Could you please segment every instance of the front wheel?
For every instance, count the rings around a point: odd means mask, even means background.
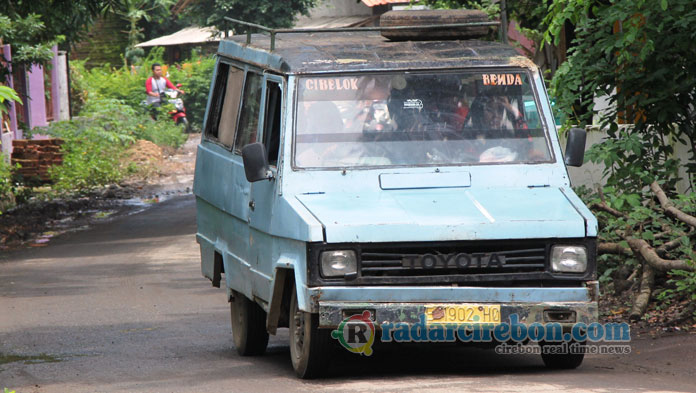
[[[264,353],[268,344],[269,336],[266,330],[266,313],[260,306],[239,292],[233,291],[233,299],[230,303],[231,322],[233,334],[234,343],[238,353],[243,356],[249,356],[260,355]]]
[[[294,289],[290,305],[289,320],[290,352],[293,367],[296,373],[300,378],[307,379],[318,377],[326,372],[328,360],[328,350],[330,341],[330,330],[326,329],[319,329],[318,314],[314,314],[302,311],[298,308],[296,291]]]
[[[178,123],[177,124],[182,127],[182,130],[186,133],[191,133],[191,128],[189,123],[186,117],[182,117],[178,119]]]

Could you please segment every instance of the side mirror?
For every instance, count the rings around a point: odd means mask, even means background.
[[[569,130],[565,153],[565,165],[570,166],[579,167],[583,164],[586,140],[586,130],[579,128],[573,128]]]
[[[271,179],[273,176],[269,168],[264,144],[257,142],[244,146],[242,150],[242,155],[246,179],[250,182],[255,182],[260,180]]]

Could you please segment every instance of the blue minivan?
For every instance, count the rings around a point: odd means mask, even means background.
[[[376,28],[333,31],[271,31],[271,35],[234,36],[221,41],[197,157],[194,188],[202,272],[217,287],[224,283],[230,305],[234,344],[241,355],[263,354],[270,336],[280,327],[289,327],[291,361],[298,376],[306,378],[322,374],[332,347],[338,344],[334,331],[356,316],[368,315],[373,338],[396,324],[500,324],[514,315],[523,323],[557,323],[567,330],[579,323],[597,322],[596,219],[572,190],[566,165],[580,166],[584,157],[584,130],[570,130],[564,160],[542,75],[533,63],[503,43],[470,39],[388,40]],[[541,354],[548,367],[575,368],[582,362],[582,353]]]

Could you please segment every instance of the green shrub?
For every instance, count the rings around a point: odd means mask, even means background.
[[[196,130],[200,131],[203,122],[210,86],[215,65],[215,59],[212,57],[204,57],[196,59],[191,59],[184,62],[180,69],[172,67],[169,71],[171,75],[170,79],[175,84],[174,80],[182,82],[182,88],[186,93],[183,97],[189,122]]]
[[[12,179],[11,167],[7,160],[6,154],[0,154],[0,215],[5,210],[13,205],[14,201],[14,187]]]
[[[128,68],[111,68],[107,66],[95,68],[87,71],[79,61],[74,67],[76,73],[82,75],[87,88],[89,99],[117,99],[139,112],[145,113],[147,109],[142,106],[141,102],[146,99],[145,88],[145,82],[151,75],[151,66],[155,63],[164,64],[162,57],[163,52],[162,48],[154,48],[140,66]],[[186,94],[182,96],[186,108],[187,118],[194,129],[199,131],[202,123],[215,62],[214,57],[204,57],[196,56],[180,64],[168,66],[167,77],[174,84],[181,83]]]
[[[92,98],[87,103],[80,116],[70,121],[54,122],[40,132],[51,136],[64,139],[65,143],[62,147],[64,164],[51,168],[51,176],[54,181],[53,189],[60,192],[85,191],[98,186],[118,182],[133,169],[121,162],[126,149],[138,139],[144,139],[163,146],[179,147],[186,139],[186,135],[167,117],[157,121],[118,100]]]
[[[182,128],[177,126],[168,118],[163,118],[157,121],[144,121],[138,124],[134,129],[134,136],[138,139],[142,139],[150,141],[160,146],[179,147],[186,141],[187,137],[183,132]]]
[[[70,67],[69,71],[70,75],[70,102],[71,114],[75,116],[79,115],[87,100],[89,92],[89,87],[86,81],[86,75],[88,72],[85,68],[85,60],[75,60],[70,62]]]

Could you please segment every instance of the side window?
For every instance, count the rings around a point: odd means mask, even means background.
[[[220,63],[215,84],[213,88],[213,95],[205,133],[207,137],[215,139],[228,146],[233,146],[242,88],[244,71],[238,68],[229,65],[225,63]]]
[[[280,131],[281,117],[282,99],[281,88],[277,82],[271,81],[267,81],[266,90],[265,116],[264,123],[263,142],[267,152],[269,165],[277,167],[280,144]]]
[[[216,78],[213,88],[212,100],[210,106],[207,122],[205,126],[204,135],[209,138],[216,139],[218,138],[218,127],[222,102],[225,92],[225,88],[229,69],[229,65],[224,63],[219,63],[218,66]]]
[[[236,136],[234,147],[235,153],[240,154],[243,147],[248,144],[256,142],[258,129],[263,77],[259,74],[251,72],[247,72],[246,82],[244,86],[243,100],[239,120],[238,132]]]
[[[227,146],[233,146],[241,97],[240,97],[243,81],[244,71],[234,67],[229,67],[229,71],[226,83],[226,91],[224,101],[222,105],[219,126],[219,134],[218,138],[220,142]]]

